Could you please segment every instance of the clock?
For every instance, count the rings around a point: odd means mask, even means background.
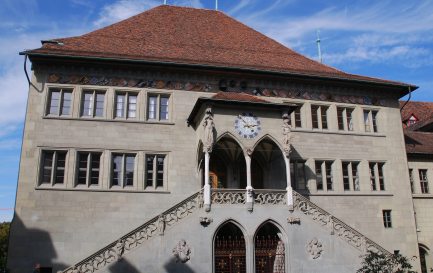
[[[244,138],[249,139],[251,139],[257,136],[261,130],[261,123],[259,119],[251,113],[242,113],[236,117],[234,127],[235,125],[235,130],[238,134]]]

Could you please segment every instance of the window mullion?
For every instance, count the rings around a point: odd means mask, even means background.
[[[325,161],[322,161],[321,163],[322,177],[323,189],[324,191],[328,191],[327,184],[327,177]]]
[[[160,118],[160,95],[155,96],[157,97],[157,99],[155,107],[156,114],[156,118],[159,122]]]
[[[51,179],[51,185],[52,187],[55,183],[56,172],[57,162],[57,153],[56,150],[53,154],[52,160],[52,164]]]
[[[353,167],[352,162],[349,162],[348,167],[347,165],[347,169],[349,180],[349,190],[352,191],[354,190],[354,186],[353,183],[354,185],[353,171]]]
[[[344,108],[343,113],[342,111],[343,121],[343,127],[345,131],[348,131],[349,128],[348,124],[347,113],[347,108]]]
[[[87,157],[87,162],[86,179],[86,184],[89,188],[90,182],[90,178],[91,172],[90,167],[91,169],[91,153],[89,153]]]
[[[96,92],[94,89],[93,93],[92,108],[92,117],[95,117],[96,109]]]
[[[64,97],[63,99],[63,95],[64,93],[62,88],[60,91],[59,98],[58,107],[59,105],[58,112],[58,116],[61,116],[63,113],[62,112]]]
[[[154,189],[156,189],[157,185],[156,186],[157,180],[157,156],[155,153],[153,160],[153,168],[152,179],[153,183],[152,184]]]

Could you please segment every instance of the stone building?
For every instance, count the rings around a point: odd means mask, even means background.
[[[22,52],[31,59],[33,71],[29,93],[15,213],[12,226],[8,264],[12,272],[28,272],[36,262],[48,271],[81,272],[355,272],[360,263],[360,256],[368,250],[392,253],[397,251],[409,257],[419,257],[418,241],[398,99],[418,87],[409,84],[349,74],[309,59],[218,11],[168,6],[160,6],[112,25],[80,36],[43,41],[42,48]],[[419,270],[419,262],[414,261],[415,268]]]
[[[433,200],[432,189],[429,180],[433,175],[433,103],[429,102],[413,102],[409,101],[408,103],[401,102],[402,112],[402,117],[406,147],[408,163],[411,193],[412,192],[419,246],[420,258],[422,273],[429,272],[433,267],[433,261],[430,253],[433,248],[433,221],[432,216]]]

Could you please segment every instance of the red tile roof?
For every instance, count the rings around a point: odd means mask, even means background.
[[[226,100],[236,101],[255,102],[267,103],[270,101],[267,101],[256,96],[244,93],[228,92],[219,92],[211,98],[215,99]]]
[[[410,131],[406,130],[405,129],[404,135],[405,133],[406,152],[409,154],[433,154],[433,134],[429,132]]]
[[[405,106],[401,114],[403,122],[406,122],[413,114],[418,120],[419,121],[423,121],[432,117],[433,117],[433,102],[410,101],[409,101]],[[406,102],[404,101],[400,101],[400,107],[402,107]]]
[[[249,69],[263,71],[279,72],[338,79],[363,81],[384,84],[416,88],[415,86],[397,82],[349,74],[310,59],[290,49],[228,16],[219,11],[162,5],[122,21],[95,31],[76,37],[53,39],[63,44],[45,43],[41,48],[27,51],[22,53],[32,55],[46,55],[106,58],[153,62],[174,63],[188,65],[202,65],[215,67]]]

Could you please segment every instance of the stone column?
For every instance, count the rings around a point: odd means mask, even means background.
[[[251,159],[252,151],[251,149],[247,149],[245,153],[246,169],[247,186],[246,187],[246,199],[247,209],[250,211],[252,211],[254,202],[253,191],[254,190],[252,186],[251,177]]]
[[[206,151],[205,154],[205,173],[204,192],[204,205],[205,211],[209,212],[211,208],[211,187],[209,179],[209,161],[210,155],[208,151]]]
[[[289,208],[289,210],[293,211],[293,192],[291,184],[291,180],[290,163],[290,159],[288,156],[284,156],[284,158],[286,169],[286,182],[287,200],[287,204]]]

